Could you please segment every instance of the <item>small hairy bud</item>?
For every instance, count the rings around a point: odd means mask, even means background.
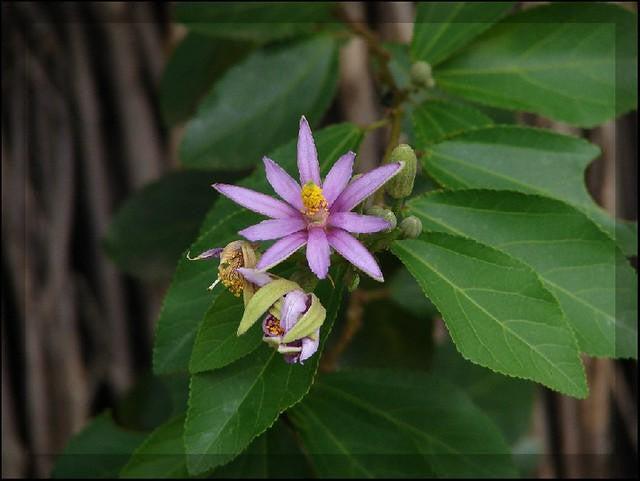
[[[422,223],[418,217],[414,216],[410,216],[402,220],[399,227],[403,238],[411,239],[416,238],[421,234],[422,230]]]
[[[432,75],[432,70],[430,64],[424,61],[418,61],[413,64],[410,69],[410,77],[411,81],[415,86],[425,88],[431,88],[435,86],[435,82]]]
[[[389,195],[396,199],[401,199],[410,195],[413,189],[417,168],[417,159],[414,151],[408,144],[399,144],[391,153],[388,161],[389,163],[401,161],[405,164],[400,171],[386,183],[386,190]]]
[[[366,209],[365,214],[380,217],[390,223],[390,227],[383,232],[390,232],[397,227],[397,219],[394,213],[390,210],[377,205],[375,205]]]

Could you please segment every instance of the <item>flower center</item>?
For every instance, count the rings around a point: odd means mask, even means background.
[[[284,335],[285,331],[283,327],[281,326],[279,320],[275,317],[270,314],[265,323],[265,329],[269,335],[274,336],[280,336]]]
[[[244,285],[244,279],[242,275],[236,271],[237,269],[244,266],[243,254],[241,249],[226,249],[226,247],[221,256],[221,260],[218,270],[219,274],[219,278],[224,286],[235,296],[238,297],[242,293]]]
[[[308,182],[303,187],[301,191],[301,195],[304,208],[303,212],[307,218],[313,222],[323,222],[326,218],[328,211],[328,203],[323,195],[321,187],[312,182]]]

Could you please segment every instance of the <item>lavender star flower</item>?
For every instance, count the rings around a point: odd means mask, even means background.
[[[330,248],[332,248],[348,261],[376,280],[383,282],[383,275],[374,257],[351,233],[373,233],[385,230],[391,225],[380,217],[358,214],[350,211],[401,170],[403,162],[389,163],[375,169],[350,182],[355,155],[352,151],[340,156],[322,183],[316,149],[308,122],[303,115],[301,119],[297,148],[297,158],[300,180],[300,185],[283,169],[271,159],[263,157],[267,180],[284,202],[246,188],[225,184],[213,184],[216,190],[240,205],[270,218],[239,232],[242,236],[251,241],[279,239],[263,255],[255,268],[264,271],[278,264],[306,245],[306,256],[310,269],[318,278],[323,279],[327,276],[330,263]]]

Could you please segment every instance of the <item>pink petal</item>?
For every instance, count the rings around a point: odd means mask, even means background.
[[[303,185],[310,181],[319,186],[321,185],[319,166],[317,152],[309,125],[305,117],[301,117],[297,147],[297,159],[301,185]]]
[[[319,345],[319,329],[316,333],[316,340],[308,337],[302,339],[302,350],[300,353],[298,361],[301,365],[307,359],[311,357],[318,349]]]
[[[267,273],[261,272],[255,269],[241,267],[236,270],[248,281],[256,286],[261,287],[269,283],[272,279]]]
[[[197,256],[195,257],[190,257],[190,253],[188,252],[186,257],[190,260],[200,260],[214,258],[219,258],[221,253],[223,250],[223,248],[213,248],[203,252]]]
[[[307,296],[302,290],[295,290],[285,295],[281,311],[281,325],[284,329],[286,333],[295,325],[303,313],[307,308]]]
[[[267,157],[263,157],[267,179],[275,191],[279,196],[298,210],[303,210],[303,206],[301,196],[301,187],[285,170],[272,160]]]
[[[274,218],[281,218],[296,217],[300,214],[294,208],[283,202],[261,193],[243,187],[226,184],[217,183],[212,185],[216,190],[238,204],[248,209],[266,216]]]
[[[320,279],[326,278],[330,263],[330,248],[323,228],[316,227],[308,230],[308,238],[306,252],[307,261],[312,272]]]
[[[267,270],[281,262],[290,256],[307,242],[307,231],[305,230],[287,236],[274,243],[262,256],[257,264],[256,269],[263,271]]]
[[[382,273],[376,261],[366,248],[357,240],[345,231],[340,229],[331,229],[327,234],[327,238],[331,246],[342,256],[347,260],[374,279],[380,282],[384,281]]]
[[[351,212],[338,212],[330,214],[328,220],[328,224],[331,226],[340,228],[353,233],[372,233],[382,231],[388,229],[391,225],[389,222],[377,216],[363,215]]]
[[[371,171],[363,175],[349,184],[343,191],[335,201],[331,208],[331,212],[345,211],[349,211],[379,188],[397,173],[403,166],[403,162],[396,162],[394,163],[386,164]]]
[[[330,207],[338,196],[340,195],[348,183],[352,175],[353,165],[356,154],[352,152],[349,152],[341,156],[332,167],[325,179],[322,187],[324,196],[329,206]]]
[[[251,241],[278,239],[298,231],[306,227],[306,222],[300,217],[295,218],[275,219],[269,219],[239,231],[239,234]]]

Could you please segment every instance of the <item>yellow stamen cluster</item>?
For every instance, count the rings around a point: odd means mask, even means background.
[[[222,283],[234,296],[239,297],[243,291],[244,283],[245,282],[243,276],[236,271],[240,267],[244,267],[244,259],[242,249],[232,246],[230,249],[231,244],[225,248],[221,254],[220,264],[218,270],[220,279]]]
[[[280,336],[284,335],[285,331],[283,327],[281,326],[279,320],[275,317],[270,314],[265,323],[265,329],[273,336]]]
[[[308,216],[312,217],[321,212],[326,211],[328,205],[321,188],[313,182],[308,182],[302,187],[301,193],[302,201],[305,209],[304,213]]]

